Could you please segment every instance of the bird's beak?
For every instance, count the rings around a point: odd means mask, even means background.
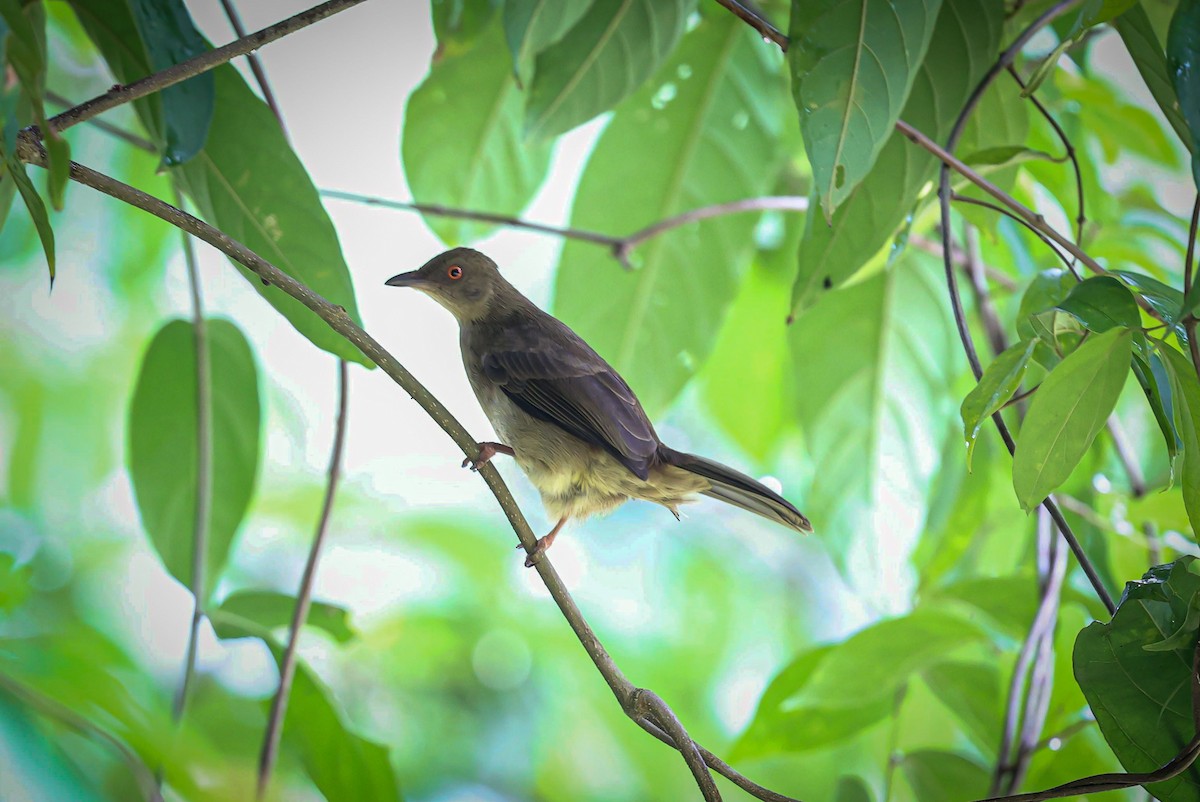
[[[387,286],[400,287],[409,287],[418,288],[425,283],[426,279],[420,275],[419,271],[409,271],[411,272],[402,273],[392,277],[385,282]]]

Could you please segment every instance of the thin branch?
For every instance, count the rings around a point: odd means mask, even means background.
[[[138,149],[152,153],[157,153],[157,147],[149,140],[137,134],[98,118],[87,121],[99,130],[131,145]],[[45,95],[48,100],[57,105],[67,108],[72,108],[75,104],[63,96],[48,90]]]
[[[338,359],[338,408],[335,431],[322,506],[312,545],[307,558],[290,624],[287,642],[280,666],[280,678],[276,694],[273,698],[260,755],[257,794],[259,799],[264,798],[276,760],[296,667],[299,634],[306,621],[310,609],[318,561],[326,537],[340,474],[348,416],[348,372],[346,360]]]
[[[254,273],[309,308],[400,385],[451,438],[465,456],[475,457],[478,446],[475,440],[440,402],[387,351],[350,318],[349,314],[232,238],[191,215],[132,186],[73,162],[70,171],[71,179],[153,215],[205,241]],[[548,558],[543,555],[535,563],[535,568],[557,606],[626,714],[645,729],[661,733],[661,738],[677,749],[691,748],[688,744],[678,744],[651,722],[640,722],[633,704],[637,688],[626,678],[592,630]],[[480,467],[480,473],[528,554],[533,552],[537,539],[496,468],[489,463]],[[791,798],[769,791],[749,781],[702,747],[695,745],[706,764],[765,802],[796,802]],[[46,167],[46,154],[40,143],[25,135],[18,141],[18,157],[34,166]]]
[[[60,702],[13,678],[0,673],[0,687],[6,690],[29,707],[87,736],[93,736],[104,742],[117,751],[132,773],[143,799],[149,802],[164,802],[154,774],[133,749],[120,739]]]
[[[637,715],[636,720],[651,720],[669,736],[674,744],[683,745],[679,750],[698,785],[706,802],[721,802],[721,795],[697,745],[690,737],[677,717],[664,700],[652,691],[644,689],[636,689],[631,698],[631,705]]]
[[[1125,431],[1116,415],[1112,414],[1107,421],[1107,426],[1114,445],[1114,449],[1129,481],[1131,494],[1136,500],[1145,496],[1148,490],[1145,479],[1136,455]]]
[[[1018,215],[1003,207],[985,200],[971,197],[952,192],[951,197],[952,201],[986,208],[1010,218],[1030,231],[1036,236],[1074,273],[1074,268],[1072,263],[1051,241],[1047,236]]]
[[[1200,193],[1198,193],[1194,204],[1189,228],[1187,249],[1183,274],[1184,280],[1184,299],[1190,298],[1193,289],[1195,264],[1194,259],[1198,223],[1200,223]],[[1195,370],[1200,378],[1200,345],[1197,341],[1196,335],[1197,329],[1197,320],[1195,314],[1188,314],[1183,321],[1188,341],[1189,348]]]
[[[49,124],[54,130],[59,132],[111,109],[161,90],[219,66],[239,56],[248,54],[265,45],[358,4],[365,0],[330,0],[326,2],[218,48],[207,51],[173,66],[128,84],[115,86],[107,92],[63,112],[50,119]]]
[[[183,248],[192,302],[197,414],[197,450],[196,507],[193,521],[191,590],[194,597],[193,612],[189,628],[183,678],[173,708],[174,719],[177,723],[183,716],[196,669],[199,633],[205,614],[208,533],[212,502],[212,412],[211,379],[207,330],[197,263],[192,240],[186,232],[182,232]]]
[[[768,21],[736,0],[717,0],[717,2],[758,31],[765,41],[773,42],[783,50],[787,50],[788,38]]]
[[[245,54],[252,73],[263,94],[263,98],[282,128],[284,128],[283,117],[257,52],[251,51]],[[221,4],[228,20],[235,33],[240,39],[245,38],[247,34],[239,14],[232,0],[221,0]]]
[[[1061,125],[1037,97],[1035,93],[1029,93],[1028,98],[1043,117],[1052,127],[1064,147],[1067,158],[1072,164],[1076,187],[1076,197],[1077,207],[1075,240],[1077,245],[1082,246],[1083,233],[1086,222],[1085,197],[1081,168],[1074,145]],[[1010,64],[1007,69],[1023,93],[1026,89],[1026,85],[1017,72],[1014,66]],[[1075,259],[1069,265],[1074,274]]]

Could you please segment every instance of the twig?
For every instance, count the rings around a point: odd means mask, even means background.
[[[1042,241],[1067,267],[1074,275],[1074,268],[1072,263],[1053,243],[1047,236],[1018,215],[1000,205],[984,200],[952,192],[951,201],[983,207],[1010,218],[1030,231]]]
[[[43,715],[54,719],[83,734],[97,737],[117,751],[131,771],[144,799],[148,802],[164,802],[154,775],[137,754],[120,739],[60,702],[4,674],[0,674],[0,687]]]
[[[1185,299],[1190,298],[1193,288],[1195,263],[1194,259],[1198,222],[1200,222],[1200,193],[1198,193],[1194,204],[1189,228],[1187,249],[1183,274]],[[1200,378],[1200,344],[1196,340],[1197,320],[1195,314],[1187,314],[1183,322],[1187,336],[1189,348],[1195,370]]]
[[[475,457],[478,447],[476,441],[439,401],[388,352],[340,308],[227,235],[191,215],[127,184],[73,162],[70,171],[71,179],[138,208],[200,238],[310,309],[378,366],[410,395],[458,446],[464,456]],[[592,630],[548,558],[543,555],[535,562],[535,568],[569,625],[627,715],[638,721],[632,702],[637,688],[626,678]],[[528,554],[534,550],[537,539],[495,467],[485,463],[479,471]],[[788,797],[760,788],[698,745],[696,747],[706,764],[765,802],[796,802]],[[17,151],[21,160],[44,168],[47,154],[38,142],[24,135],[19,141]],[[688,748],[654,726],[674,748]],[[654,733],[646,723],[639,722],[643,728]]]
[[[1035,95],[1037,93],[1029,93],[1028,98],[1043,117],[1052,127],[1064,147],[1067,159],[1071,162],[1075,179],[1077,208],[1076,223],[1076,244],[1082,247],[1083,233],[1086,222],[1085,197],[1081,167],[1073,144],[1061,125]],[[1009,63],[1007,70],[1024,93],[1026,86],[1013,65]],[[1068,267],[1075,273],[1075,258]]]
[[[174,721],[179,722],[183,716],[196,669],[199,632],[205,614],[206,592],[206,569],[208,533],[212,502],[212,416],[211,377],[206,326],[198,268],[191,236],[185,232],[181,232],[192,303],[197,411],[197,455],[196,504],[192,534],[193,546],[191,588],[194,598],[193,613],[189,628],[183,678],[173,708]]]
[[[631,705],[636,713],[638,721],[651,720],[669,736],[674,744],[680,745],[679,750],[698,785],[706,802],[721,802],[721,796],[713,778],[700,753],[699,749],[669,706],[655,692],[645,689],[636,689],[631,696]]]
[[[365,0],[328,0],[328,1],[220,47],[203,53],[126,85],[117,85],[105,93],[82,103],[51,118],[48,122],[53,129],[59,132],[111,109],[161,90],[219,66],[238,56],[245,55],[265,45],[360,3]]]
[[[588,230],[557,226],[524,220],[513,216],[431,204],[399,201],[335,190],[322,189],[319,193],[325,197],[438,216],[486,222],[564,238],[585,241],[606,246],[627,270],[632,268],[629,258],[636,246],[663,233],[701,220],[733,214],[769,210],[803,212],[808,209],[808,198],[801,196],[766,196],[721,203],[690,210],[654,223],[626,236],[616,236]]]
[[[787,50],[788,38],[768,21],[736,0],[716,0],[719,4],[729,10],[760,33],[765,41],[773,42],[783,50]]]
[[[338,359],[338,410],[323,502],[312,545],[307,558],[289,627],[288,639],[279,669],[280,677],[276,694],[273,698],[260,755],[257,794],[258,799],[264,798],[276,760],[296,667],[299,635],[306,621],[310,609],[318,561],[327,533],[340,473],[348,416],[348,372],[346,360]]]
[[[100,131],[123,141],[138,149],[152,153],[156,153],[158,149],[151,141],[137,134],[98,118],[87,121]],[[45,95],[48,100],[57,105],[67,108],[72,108],[75,104],[63,96],[48,90]]]
[[[279,123],[281,128],[284,128],[282,113],[270,85],[260,59],[256,52],[252,51],[245,54],[253,75],[263,94],[263,99]],[[247,34],[239,14],[232,0],[221,0],[221,4],[228,20],[235,33],[240,39],[245,38]]]

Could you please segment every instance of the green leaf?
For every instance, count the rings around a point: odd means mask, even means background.
[[[1033,398],[1017,439],[1013,467],[1014,489],[1024,510],[1032,510],[1067,478],[1088,449],[1114,408],[1128,373],[1131,354],[1131,333],[1128,329],[1114,328],[1089,338],[1050,372]]]
[[[1140,74],[1165,117],[1189,150],[1196,150],[1188,125],[1180,111],[1175,90],[1167,66],[1166,56],[1145,9],[1138,3],[1115,19],[1113,23]]]
[[[145,353],[130,406],[128,464],[142,522],[166,569],[185,586],[191,587],[197,490],[198,422],[195,329],[189,321],[173,320],[159,330]],[[260,405],[257,370],[249,344],[239,329],[229,321],[211,318],[206,324],[211,386],[211,501],[205,565],[206,601],[219,580],[233,539],[254,491],[260,455]]]
[[[798,317],[827,290],[841,286],[885,246],[913,209],[919,193],[934,175],[936,158],[911,144],[901,133],[892,132],[869,173],[838,207],[829,226],[816,214],[809,214],[800,247],[792,301],[793,314]],[[901,118],[940,141],[944,139],[963,103],[994,59],[1004,22],[1003,7],[987,0],[943,0],[934,35],[937,45],[929,50],[915,80]]]
[[[1148,651],[1145,647],[1159,642],[1185,625],[1192,600],[1200,590],[1200,577],[1195,572],[1195,557],[1185,557],[1172,564],[1154,567],[1138,582],[1128,582],[1116,613],[1110,623],[1094,622],[1079,633],[1073,653],[1074,674],[1107,742],[1128,772],[1151,772],[1172,759],[1194,735],[1191,686],[1195,637],[1169,651]],[[1155,798],[1166,802],[1192,802],[1200,793],[1200,768],[1192,767],[1175,779],[1146,787]]]
[[[1193,594],[1188,604],[1185,618],[1177,630],[1160,641],[1143,646],[1146,651],[1159,652],[1193,648],[1196,644],[1197,634],[1200,630],[1200,592]]]
[[[838,647],[820,646],[802,653],[777,675],[765,691],[750,725],[734,745],[730,756],[732,760],[758,758],[780,753],[809,751],[842,741],[887,717],[893,708],[893,699],[885,698],[859,703],[852,699],[845,699],[840,707],[798,708],[784,705],[788,697],[804,686],[823,662]]]
[[[902,13],[887,0],[793,0],[787,54],[795,103],[806,148],[813,171],[814,189],[829,223],[834,210],[867,175],[890,135],[912,88],[935,28],[941,0],[918,0],[905,4]]]
[[[990,363],[976,386],[965,398],[960,410],[964,425],[964,435],[968,448],[968,469],[977,439],[983,424],[995,413],[1004,407],[1017,391],[1023,380],[1038,340],[1032,339],[1012,345]]]
[[[221,611],[253,622],[262,628],[270,630],[289,626],[297,600],[293,596],[273,591],[259,590],[244,590],[233,593],[220,604]],[[312,601],[305,625],[323,630],[339,643],[346,643],[357,635],[350,625],[348,609],[332,604]]]
[[[1195,185],[1200,189],[1200,0],[1179,0],[1169,28],[1166,49],[1166,58],[1168,73],[1175,91],[1179,109],[1190,131],[1190,148],[1193,154],[1192,168]]]
[[[303,661],[298,661],[283,730],[283,745],[296,753],[314,783],[328,802],[400,802],[401,796],[386,747],[354,733],[330,691]],[[251,621],[220,610],[212,614],[212,623],[218,636],[223,639],[252,637],[262,640],[270,649],[277,662],[282,660],[283,648],[272,637],[268,630]]]
[[[474,47],[482,33],[488,29],[497,8],[500,4],[499,0],[431,0],[430,5],[432,23],[437,43],[437,50],[434,55],[434,62],[441,58],[461,55]]]
[[[1174,421],[1172,384],[1165,366],[1157,353],[1151,353],[1148,357],[1135,350],[1135,358],[1132,364],[1133,371],[1145,395],[1154,417],[1163,435],[1168,454],[1172,480],[1179,446],[1179,440]]]
[[[438,59],[425,81],[410,95],[405,113],[401,149],[406,179],[414,198],[419,202],[512,215],[522,212],[546,177],[552,146],[522,142],[522,102],[512,76],[508,72],[498,29],[493,29],[477,47],[462,55]],[[472,242],[492,232],[497,226],[428,215],[423,218],[445,244],[452,246]],[[447,136],[447,120],[453,120],[454,136]]]
[[[226,65],[214,70],[217,98],[216,110],[206,145],[198,155],[177,169],[189,194],[207,221],[301,282],[332,303],[342,306],[353,321],[360,322],[350,275],[336,233],[308,173],[287,142],[269,107],[252,93],[234,67]],[[368,358],[306,307],[274,286],[264,286],[257,276],[234,262],[248,282],[315,345],[341,358],[371,366]]]
[[[916,750],[903,755],[900,765],[918,800],[976,799],[987,796],[991,780],[991,772],[973,760],[956,753],[937,750]]]
[[[1116,277],[1140,295],[1155,312],[1166,322],[1173,323],[1181,318],[1184,299],[1182,292],[1152,277],[1126,270],[1110,270],[1109,275]]]
[[[804,499],[806,514],[818,522],[827,547],[858,593],[882,605],[896,603],[896,586],[882,587],[878,577],[904,562],[922,534],[931,490],[941,462],[942,446],[953,433],[955,410],[952,386],[965,364],[947,305],[941,267],[931,256],[910,249],[891,270],[828,295],[792,326],[789,338],[797,393],[795,417],[805,435],[806,463],[819,467],[797,497]],[[829,332],[837,332],[836,348],[813,344],[828,343]],[[904,499],[904,515],[895,515],[896,499]],[[896,583],[907,581],[894,574]]]
[[[511,55],[514,75],[523,80],[529,80],[529,75],[522,75],[523,63],[559,41],[575,25],[591,6],[592,0],[507,0],[503,10],[503,24],[506,41]]]
[[[1072,274],[1062,268],[1050,268],[1036,274],[1023,294],[1017,314],[1016,331],[1023,338],[1037,337],[1052,347],[1057,347],[1054,325],[1055,310],[1066,298],[1072,289],[1078,282]]]
[[[1048,153],[1021,145],[1003,145],[985,148],[971,153],[963,158],[964,163],[972,166],[996,168],[1010,166],[1033,160],[1059,162],[1058,158]]]
[[[853,776],[842,776],[838,780],[834,797],[834,802],[873,802],[874,797],[869,787],[861,778]]]
[[[1140,313],[1132,294],[1126,286],[1116,279],[1108,276],[1096,276],[1088,279],[1072,287],[1068,296],[1056,307],[1075,316],[1083,326],[1097,333],[1116,327],[1139,329],[1141,325]]]
[[[23,604],[29,597],[31,593],[32,566],[28,563],[18,564],[17,560],[13,555],[6,552],[0,552],[0,615],[6,615],[11,613]]]
[[[15,185],[27,209],[34,224],[47,261],[51,284],[53,284],[56,272],[55,247],[55,240],[53,231],[45,205],[32,184],[25,170],[25,165],[10,155],[7,159],[7,168],[4,172],[4,177],[10,178]]]
[[[999,669],[993,663],[977,662],[949,661],[932,666],[923,673],[930,691],[957,717],[963,729],[984,756],[993,754],[1000,740],[1002,715],[1002,684]]]
[[[780,163],[781,84],[756,51],[762,42],[731,14],[703,18],[652,82],[621,106],[597,143],[579,184],[569,224],[584,229],[633,232],[662,219],[705,205],[759,196],[769,192]],[[618,369],[635,390],[651,416],[659,415],[706,360],[754,247],[755,215],[741,214],[705,220],[671,230],[642,243],[632,255],[636,270],[624,271],[606,248],[572,240],[564,246],[556,276],[554,311]],[[664,104],[656,102],[662,85],[675,85],[676,97]],[[736,167],[728,160],[736,153]]]
[[[203,148],[214,113],[215,89],[213,73],[206,72],[162,90],[161,94],[165,128],[163,163],[169,167],[180,165],[192,158]],[[147,52],[151,70],[161,71],[208,50],[208,44],[196,28],[182,0],[129,0],[134,20]]]
[[[922,671],[964,646],[989,641],[986,632],[968,619],[942,611],[917,609],[906,616],[885,620],[869,626],[834,647],[815,669],[806,683],[783,701],[783,708],[794,709],[809,707],[836,708],[844,705],[850,707],[877,700],[889,700],[913,673]]]
[[[1166,345],[1156,351],[1162,357],[1170,377],[1171,395],[1174,408],[1175,430],[1182,442],[1183,464],[1180,478],[1184,504],[1195,535],[1200,535],[1200,382],[1197,378],[1196,370],[1182,354]]]
[[[526,112],[528,137],[537,140],[546,139],[565,132],[611,108],[635,91],[671,53],[684,31],[684,23],[694,4],[694,0],[594,0],[590,8],[562,38],[537,56]]]

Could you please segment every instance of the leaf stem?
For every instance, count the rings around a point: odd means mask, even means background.
[[[1200,193],[1198,193],[1194,204],[1189,228],[1187,248],[1183,273],[1184,293],[1185,301],[1192,297],[1195,265],[1194,258],[1198,224],[1200,220]],[[1184,317],[1183,324],[1187,335],[1189,350],[1198,378],[1200,378],[1200,344],[1196,340],[1197,320],[1195,314],[1189,313]]]

